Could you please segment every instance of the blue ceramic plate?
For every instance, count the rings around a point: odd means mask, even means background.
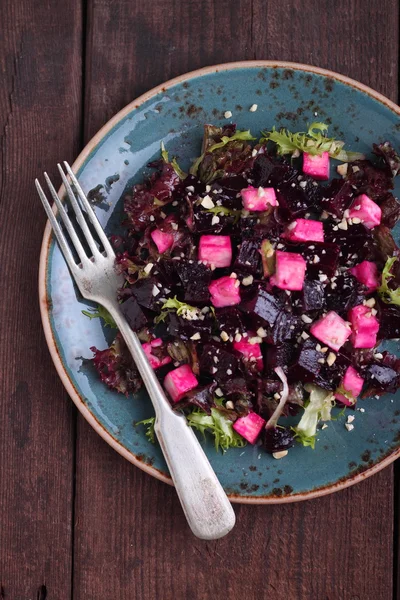
[[[185,169],[189,166],[190,159],[199,155],[204,123],[227,124],[224,114],[228,109],[233,115],[231,121],[255,134],[274,125],[302,131],[314,119],[330,124],[330,134],[344,140],[350,149],[369,153],[373,142],[388,140],[399,146],[400,109],[387,99],[367,87],[334,73],[303,65],[271,62],[245,62],[207,68],[175,79],[149,92],[118,113],[92,140],[77,159],[74,166],[84,190],[103,198],[96,208],[97,216],[110,234],[118,229],[121,213],[121,199],[127,187],[141,180],[147,163],[159,156],[161,140]],[[206,452],[226,491],[234,501],[259,503],[301,500],[331,492],[355,483],[383,468],[399,455],[400,437],[400,394],[379,399],[369,399],[358,402],[366,412],[355,411],[354,431],[347,432],[343,419],[331,422],[326,430],[320,431],[315,450],[297,445],[283,460],[276,460],[256,446],[230,450],[224,455],[216,453],[211,440],[203,441]],[[106,388],[82,358],[91,358],[90,346],[105,348],[112,332],[103,329],[99,320],[90,320],[80,312],[88,305],[79,298],[68,270],[47,226],[44,237],[40,265],[40,296],[43,324],[51,354],[64,385],[81,412],[101,436],[123,456],[155,477],[170,483],[168,471],[159,447],[148,442],[143,427],[135,427],[134,422],[154,414],[146,392],[127,398]],[[248,111],[253,102],[259,106],[256,112]]]

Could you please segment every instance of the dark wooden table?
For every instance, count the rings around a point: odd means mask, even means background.
[[[398,552],[399,536],[397,514],[399,495],[395,465],[359,485],[333,495],[305,503],[277,506],[236,506],[237,527],[226,539],[208,543],[195,539],[189,531],[173,489],[142,473],[106,445],[77,413],[57,377],[42,334],[37,299],[38,258],[45,219],[32,182],[45,169],[55,176],[57,160],[73,160],[86,142],[118,110],[146,90],[174,76],[202,66],[243,59],[277,59],[303,62],[333,69],[364,82],[396,101],[399,64],[399,0],[146,0],[4,0],[0,4],[0,93],[1,149],[0,194],[1,338],[0,454],[0,598],[16,600],[213,600],[217,599],[326,600],[387,600],[400,597]]]

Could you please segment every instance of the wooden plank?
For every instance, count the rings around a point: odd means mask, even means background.
[[[397,97],[399,33],[399,0],[339,0],[333,3],[328,0],[308,0],[307,5],[299,0],[266,3],[262,0],[253,0],[253,40],[255,57],[300,62],[334,70],[367,84],[396,101]],[[376,23],[376,27],[371,27],[372,22]]]
[[[173,490],[149,477],[120,458],[78,417],[74,599],[114,597],[120,600],[167,600],[193,597],[207,600],[226,596],[233,600],[244,597],[295,600],[323,599],[334,600],[389,600],[392,596],[393,478],[391,468],[355,487],[334,495],[305,503],[282,506],[236,506],[238,524],[228,538],[210,544],[196,540],[189,532]],[[313,0],[307,3],[307,12],[299,0],[283,2],[211,0],[204,1],[152,0],[151,7],[143,0],[92,0],[89,4],[85,82],[85,135],[87,139],[114,113],[142,92],[173,76],[204,65],[239,59],[269,58],[308,62],[335,69],[362,80],[390,96],[395,97],[398,42],[393,2],[376,0],[330,3],[325,0]],[[371,13],[380,27],[371,29]]]
[[[0,125],[1,147],[0,189],[1,340],[0,353],[0,515],[0,597],[12,600],[55,598],[69,600],[71,594],[73,470],[74,442],[74,413],[71,401],[66,396],[51,361],[41,329],[37,293],[38,259],[45,222],[45,216],[34,186],[34,179],[46,169],[55,176],[57,160],[73,158],[77,154],[80,137],[81,99],[81,41],[82,29],[80,0],[36,2],[22,1],[2,4],[1,18],[2,32],[0,47]]]
[[[394,516],[394,543],[393,566],[394,571],[393,586],[394,598],[399,599],[400,597],[400,464],[398,460],[394,464],[394,509],[395,513]]]
[[[87,61],[85,95],[85,138],[89,140],[99,128],[120,109],[147,90],[175,76],[200,67],[230,60],[248,60],[253,59],[250,3],[246,0],[205,0],[201,2],[194,0],[152,0],[150,8],[146,0],[88,0]]]
[[[391,0],[340,0],[334,4],[326,0],[307,2],[307,11],[299,0],[269,3],[267,10],[263,0],[254,0],[255,46],[255,56],[307,63],[334,70],[365,83],[395,101],[399,102],[399,2]],[[374,592],[371,588],[365,596],[360,593],[359,597],[391,598],[390,577],[393,576],[393,591],[400,599],[400,541],[399,510],[400,470],[396,464],[397,491],[394,507],[396,511],[394,539],[395,547],[385,544],[386,556],[381,566],[386,582],[385,589],[376,580]],[[375,478],[371,481],[371,494],[377,494],[383,485],[390,497],[394,494],[393,467],[385,470],[381,475],[383,482]],[[378,511],[374,518],[387,526],[392,520],[392,508],[388,502],[385,511]],[[363,555],[374,565],[383,534],[367,553],[363,551]],[[371,576],[368,570],[362,573],[358,571],[355,576],[361,588],[366,577],[371,583]],[[388,527],[385,534],[387,543],[391,534]],[[295,27],[285,27],[280,24],[291,22]],[[371,27],[370,22],[375,22],[377,26]]]
[[[385,472],[343,492],[304,503],[275,506],[235,506],[237,526],[228,537],[212,542],[199,541],[192,536],[185,522],[172,488],[154,481],[133,467],[123,468],[120,459],[114,461],[114,454],[86,425],[83,429],[92,452],[85,457],[79,452],[81,467],[78,471],[78,493],[75,568],[75,599],[112,597],[124,600],[165,600],[190,598],[212,600],[216,598],[282,600],[324,599],[335,600],[390,600],[392,591],[391,566],[392,526],[391,516],[393,507],[391,489]]]

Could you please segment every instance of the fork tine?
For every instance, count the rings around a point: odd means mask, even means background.
[[[71,271],[75,272],[77,267],[72,254],[59,224],[53,212],[45,194],[38,180],[39,179],[35,179],[35,185],[51,225],[67,264]]]
[[[76,215],[79,224],[94,257],[100,255],[98,248],[94,239],[85,220],[81,209],[78,203],[74,193],[68,180],[60,164],[57,164],[63,182],[69,197],[72,206]]]
[[[64,164],[67,170],[73,184],[77,192],[85,210],[86,210],[89,218],[94,227],[105,250],[108,255],[113,256],[115,255],[114,251],[104,231],[97,218],[97,217],[85,195],[77,179],[68,163],[64,160]]]
[[[65,227],[78,254],[82,264],[83,264],[89,260],[81,243],[72,224],[60,199],[49,177],[45,171],[44,176],[54,201],[55,202]]]

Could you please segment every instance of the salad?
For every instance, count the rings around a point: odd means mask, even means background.
[[[132,329],[137,332],[147,356],[175,409],[185,412],[189,425],[214,437],[217,450],[257,443],[279,459],[297,443],[314,448],[317,434],[332,417],[333,406],[355,408],[359,398],[395,392],[400,385],[400,359],[377,348],[382,341],[400,337],[400,252],[390,232],[400,217],[400,202],[392,195],[393,180],[400,170],[400,157],[388,142],[374,145],[370,159],[346,149],[343,142],[327,137],[327,125],[314,122],[306,132],[294,133],[284,129],[263,132],[259,140],[232,125],[223,126],[205,125],[201,152],[187,175],[162,146],[160,159],[150,165],[153,173],[124,198],[124,223],[126,235],[110,237],[116,253],[116,267],[125,279],[118,295],[122,310]],[[105,385],[124,394],[135,393],[143,383],[119,332],[107,350],[92,348],[94,365]],[[95,311],[85,311],[86,316],[102,318],[107,326],[116,327],[110,315],[101,306]],[[143,421],[150,441],[154,441],[154,418]],[[349,431],[353,428],[351,415],[344,424]],[[338,175],[329,180],[331,168],[335,167]]]

